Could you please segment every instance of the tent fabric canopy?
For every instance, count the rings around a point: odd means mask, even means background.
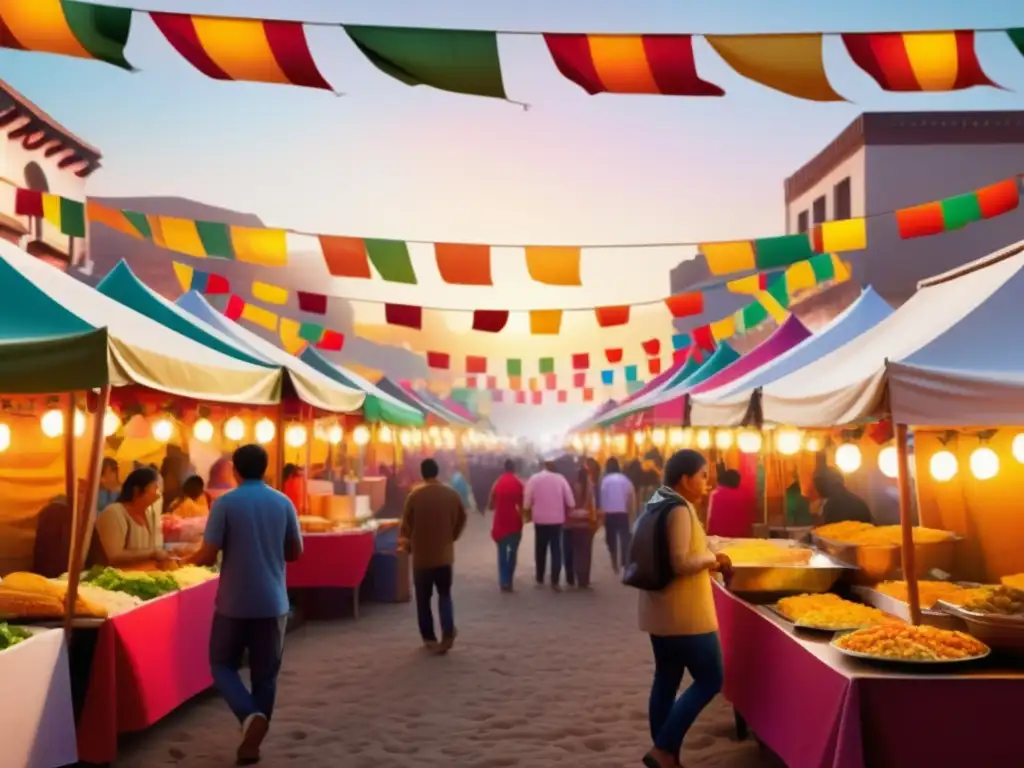
[[[457,426],[468,427],[473,425],[476,420],[472,418],[466,419],[450,409],[437,397],[428,391],[421,388],[415,388],[406,383],[400,383],[399,386],[432,408],[446,421],[453,426]]]
[[[461,425],[461,420],[439,405],[428,403],[411,389],[393,381],[386,376],[377,381],[376,386],[385,393],[418,410],[428,418],[432,417],[444,423],[450,424]]]
[[[764,387],[761,398],[764,421],[800,427],[819,427],[851,424],[876,416],[884,404],[887,385],[887,363],[904,363],[980,308],[1008,282],[1018,289],[1024,283],[1014,279],[1024,262],[1024,254],[1018,249],[1012,256],[988,259],[982,266],[976,263],[960,271],[955,279],[938,279],[920,284],[918,291],[902,306],[872,328],[842,347],[807,366]],[[956,402],[950,399],[943,404],[943,411],[952,411]],[[897,418],[901,420],[908,416],[902,411]],[[972,343],[982,344],[981,339],[975,338]],[[989,326],[988,333],[998,326]],[[949,340],[960,336],[956,332]]]
[[[739,426],[746,416],[754,391],[808,365],[848,343],[874,326],[894,311],[872,288],[868,286],[854,302],[822,329],[761,367],[717,388],[691,394],[690,422],[693,426],[716,427]]]
[[[0,277],[7,291],[0,309],[0,391],[11,394],[46,393],[92,389],[107,385],[116,387],[137,385],[190,399],[259,405],[280,402],[283,375],[279,369],[256,366],[209,348],[105,296],[71,276],[20,250],[16,245],[0,239]]]
[[[673,365],[668,371],[669,375],[661,381],[659,385],[646,391],[641,390],[633,396],[627,398],[595,419],[595,423],[600,426],[606,427],[623,420],[642,410],[661,392],[673,387],[693,375],[701,366],[710,361],[710,357],[703,358],[692,350],[684,359]]]
[[[685,419],[685,410],[686,396],[691,389],[723,370],[741,358],[740,354],[730,345],[723,342],[716,348],[715,352],[702,363],[686,378],[654,395],[646,406],[647,410],[638,426],[681,426]]]
[[[914,426],[959,427],[1024,426],[1024,360],[1007,346],[1007,339],[1021,338],[1024,332],[1024,245],[1023,241],[986,258],[922,283],[918,292],[925,294],[942,289],[960,293],[987,291],[982,301],[965,313],[953,324],[911,353],[891,362],[888,368],[889,403],[892,416],[896,422]],[[998,282],[990,291],[993,281],[986,276],[990,271]]]
[[[424,414],[419,410],[388,394],[355,372],[329,360],[316,350],[307,346],[299,357],[304,362],[325,375],[342,384],[363,391],[366,395],[363,405],[363,414],[365,421],[373,423],[381,422],[400,427],[411,427],[422,426],[425,422]]]

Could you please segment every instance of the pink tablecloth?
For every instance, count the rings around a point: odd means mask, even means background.
[[[117,734],[141,730],[154,724],[186,701],[213,685],[207,656],[218,582],[215,580],[160,598],[107,621],[99,629],[87,694],[78,724],[78,748],[80,761],[100,764],[111,762],[117,757]]]
[[[1024,675],[976,669],[961,675],[907,674],[848,660],[829,646],[827,640],[800,637],[762,611],[716,586],[715,597],[720,623],[726,674],[724,694],[761,740],[793,768],[903,768],[907,766],[945,767],[1017,765],[1023,760],[1016,733],[1019,702],[1024,694]]]
[[[371,531],[357,533],[307,534],[303,536],[303,554],[297,562],[289,564],[287,570],[287,588],[358,588],[365,576],[374,552],[375,534]]]

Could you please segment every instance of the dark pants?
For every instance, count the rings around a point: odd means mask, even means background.
[[[512,587],[517,561],[517,555],[521,537],[521,531],[503,536],[497,543],[499,585],[504,588]]]
[[[616,571],[627,564],[631,540],[631,534],[628,513],[611,513],[605,515],[604,524],[606,536],[606,542],[611,558],[613,567]]]
[[[723,662],[718,632],[697,635],[650,636],[655,662],[654,678],[649,701],[649,715],[651,735],[655,746],[678,758],[686,734],[700,713],[723,688]],[[694,680],[677,700],[677,694],[686,670]]]
[[[536,578],[537,583],[542,584],[545,576],[547,556],[549,550],[551,557],[551,582],[556,585],[560,583],[562,564],[562,552],[563,524],[535,524],[535,544]]]
[[[564,529],[563,541],[564,561],[567,583],[571,586],[589,587],[590,583],[593,533],[589,527],[568,527]]]
[[[232,618],[216,614],[213,621],[209,652],[212,676],[215,686],[240,723],[253,714],[263,714],[269,719],[273,713],[278,675],[282,660],[287,616],[253,619]],[[252,690],[246,688],[239,673],[244,655],[247,650]]]
[[[451,565],[432,568],[414,569],[413,576],[418,621],[421,637],[426,641],[437,641],[432,607],[433,592],[436,587],[438,595],[438,611],[443,637],[452,637],[455,631],[453,603],[451,593],[453,577],[453,569]]]

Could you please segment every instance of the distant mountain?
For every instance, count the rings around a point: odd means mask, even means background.
[[[150,242],[133,238],[101,224],[90,226],[89,254],[94,266],[92,275],[73,274],[94,287],[121,259],[125,260],[139,278],[152,289],[169,300],[175,300],[183,293],[171,264],[176,260],[199,269],[209,269],[227,277],[232,285],[232,289],[244,298],[250,298],[253,279],[269,280],[266,271],[256,266],[234,261],[196,259],[161,248]],[[380,370],[398,378],[422,378],[427,373],[423,357],[403,349],[382,345],[353,335],[353,310],[350,303],[342,299],[333,299],[328,317],[303,315],[296,307],[285,311],[295,319],[324,323],[348,336],[344,353],[331,355],[338,363],[347,361]],[[218,222],[239,226],[261,227],[265,225],[258,216],[178,197],[98,197],[94,200],[110,207],[148,214]],[[316,264],[314,254],[291,253],[293,265],[284,271],[276,282],[287,287],[314,284],[319,275],[311,273],[307,265]],[[261,331],[254,326],[246,326],[275,343],[280,342],[275,334]]]

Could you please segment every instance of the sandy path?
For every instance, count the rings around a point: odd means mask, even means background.
[[[263,766],[300,766],[304,768],[501,768],[506,767],[619,768],[636,765],[648,744],[646,704],[651,666],[648,641],[635,627],[635,593],[617,584],[611,572],[601,535],[595,543],[594,591],[557,593],[532,588],[532,531],[528,528],[521,550],[516,594],[502,594],[497,591],[493,545],[479,516],[472,521],[457,555],[455,596],[459,643],[448,657],[431,657],[420,649],[412,604],[366,606],[361,619],[308,625],[289,636],[274,723],[264,749]],[[204,695],[149,731],[123,745],[117,768],[175,765],[185,768],[218,768],[231,765],[238,731],[224,704],[212,695]],[[702,716],[688,738],[684,753],[687,765],[723,768],[754,768],[761,765],[755,743],[734,743],[731,709],[719,699]]]

